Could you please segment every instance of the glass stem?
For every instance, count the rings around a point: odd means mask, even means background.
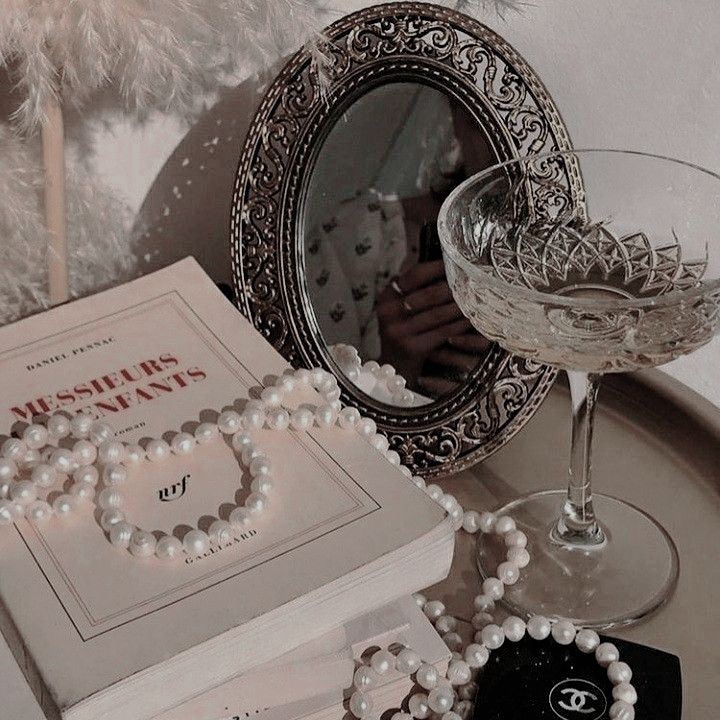
[[[568,491],[559,519],[553,531],[553,536],[555,540],[564,544],[577,545],[600,545],[604,543],[605,536],[594,514],[591,481],[591,455],[595,412],[601,375],[579,371],[568,371],[572,410],[572,429]]]

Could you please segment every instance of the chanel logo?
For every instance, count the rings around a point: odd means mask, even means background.
[[[555,685],[551,690],[549,696],[549,704],[555,715],[564,720],[599,720],[604,714],[607,708],[607,698],[601,689],[593,683],[582,679],[566,679]]]
[[[190,476],[189,474],[182,477],[180,481],[169,486],[159,489],[158,494],[159,500],[163,502],[169,502],[180,498],[185,494]]]

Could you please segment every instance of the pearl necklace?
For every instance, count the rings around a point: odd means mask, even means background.
[[[403,647],[395,654],[383,649],[374,653],[368,665],[360,664],[354,675],[349,711],[360,720],[366,719],[373,713],[372,697],[367,693],[391,667],[411,677],[427,692],[410,695],[407,712],[396,712],[391,720],[425,720],[433,713],[442,714],[442,720],[460,720],[470,716],[475,688],[474,678],[504,641],[518,642],[527,634],[537,641],[552,638],[561,645],[574,644],[580,652],[593,654],[614,687],[609,716],[612,720],[634,720],[637,692],[630,682],[633,671],[620,659],[617,647],[611,643],[601,643],[596,631],[577,628],[568,620],[532,616],[527,622],[514,615],[497,624],[492,613],[506,586],[516,583],[531,558],[526,548],[527,538],[511,517],[463,509],[457,499],[435,484],[426,485],[423,477],[413,476],[371,418],[362,417],[356,407],[341,407],[336,377],[320,368],[291,370],[261,391],[260,401],[249,401],[241,414],[231,410],[220,413],[217,423],[200,423],[193,435],[179,431],[169,443],[161,439],[151,440],[145,448],[115,441],[113,428],[82,413],[70,419],[60,413],[50,417],[46,425],[35,423],[26,427],[21,438],[8,438],[0,448],[0,526],[24,516],[35,522],[68,515],[83,501],[92,503],[101,477],[103,486],[96,500],[102,512],[100,523],[114,545],[128,549],[136,558],[154,555],[163,560],[206,553],[211,542],[229,541],[266,508],[272,484],[270,459],[254,443],[251,431],[266,426],[270,429],[308,431],[313,425],[325,428],[336,426],[359,434],[448,513],[456,531],[500,534],[508,551],[495,576],[486,578],[474,600],[474,641],[465,647],[457,631],[457,619],[445,613],[445,605],[416,593],[415,599],[453,654],[444,679],[410,647]],[[206,533],[198,528],[188,531],[182,541],[169,534],[156,540],[153,534],[129,524],[120,508],[123,499],[117,488],[128,479],[128,467],[144,461],[160,462],[172,454],[182,455],[192,452],[196,445],[215,441],[221,434],[231,436],[231,445],[253,477],[250,494],[242,507],[235,507],[227,521],[215,519]],[[286,395],[297,389],[313,387],[325,402],[313,410],[303,405],[291,412],[282,407]],[[59,494],[51,504],[38,498],[39,490],[62,485],[71,473],[73,480],[69,494]],[[72,450],[55,446],[70,435],[76,438]],[[29,470],[30,479],[19,479],[20,473]]]

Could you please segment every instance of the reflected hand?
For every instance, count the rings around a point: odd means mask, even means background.
[[[383,360],[394,365],[397,371],[406,378],[409,384],[414,385],[422,370],[425,361],[448,341],[465,335],[471,328],[471,324],[465,317],[454,301],[446,279],[443,262],[439,260],[416,265],[394,281],[378,296],[376,309],[379,325]]]

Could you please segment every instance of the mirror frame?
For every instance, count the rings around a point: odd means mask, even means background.
[[[529,66],[507,42],[481,23],[457,11],[426,3],[394,2],[357,11],[330,25],[324,32],[332,62],[324,71],[330,82],[321,91],[317,66],[309,50],[303,48],[290,60],[266,92],[249,130],[238,167],[232,200],[230,230],[233,277],[238,307],[264,336],[293,366],[322,366],[337,375],[343,403],[355,404],[362,414],[373,418],[407,466],[426,477],[458,471],[483,459],[507,442],[531,417],[551,387],[557,371],[492,346],[462,387],[430,404],[413,408],[396,408],[374,400],[354,386],[335,366],[320,333],[304,279],[304,232],[306,195],[317,156],[333,124],[357,97],[384,83],[417,82],[436,88],[460,104],[477,123],[500,162],[530,154],[572,149],[568,134],[551,97]],[[572,200],[582,202],[582,182],[575,168],[549,168],[553,181],[566,187]]]

